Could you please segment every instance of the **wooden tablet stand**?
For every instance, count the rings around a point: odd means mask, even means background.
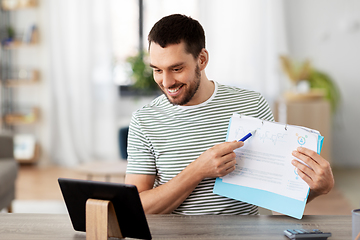
[[[88,199],[86,203],[86,240],[106,240],[111,237],[123,238],[117,218],[114,207],[111,201],[105,200],[92,199]]]

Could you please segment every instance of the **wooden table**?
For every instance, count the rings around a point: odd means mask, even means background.
[[[338,240],[351,239],[351,216],[322,216],[310,215],[304,216],[302,220],[295,219],[285,216],[263,216],[189,216],[167,215],[147,215],[149,226],[154,239],[242,239],[250,240],[257,239],[287,239],[283,234],[283,230],[291,228],[317,228],[325,232],[331,232],[332,236],[328,240]],[[78,239],[86,239],[85,233],[74,231],[68,215],[63,214],[10,214],[2,213],[0,216],[0,240],[28,239],[35,240]]]

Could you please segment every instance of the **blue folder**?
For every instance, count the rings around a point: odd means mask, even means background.
[[[237,185],[229,183],[224,183],[221,178],[217,178],[214,187],[213,192],[220,195],[248,203],[277,212],[299,219],[301,219],[304,211],[308,196],[302,201],[274,193],[263,190],[242,186]],[[319,135],[318,140],[317,152],[320,154],[323,143],[324,136]],[[230,121],[229,127],[231,123]]]

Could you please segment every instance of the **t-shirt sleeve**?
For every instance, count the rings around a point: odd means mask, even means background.
[[[135,114],[132,117],[131,122],[129,127],[128,140],[128,145],[127,149],[128,153],[128,162],[126,174],[141,174],[156,175],[156,168],[155,159],[151,145],[151,143],[144,133],[140,123]]]
[[[258,109],[258,118],[269,121],[275,121],[273,116],[272,112],[268,103],[265,99],[261,94],[259,94]]]

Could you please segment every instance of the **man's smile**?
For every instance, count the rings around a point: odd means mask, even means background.
[[[175,96],[181,93],[180,92],[180,91],[184,85],[184,84],[181,85],[176,87],[168,88],[166,89],[169,95],[171,96]]]

